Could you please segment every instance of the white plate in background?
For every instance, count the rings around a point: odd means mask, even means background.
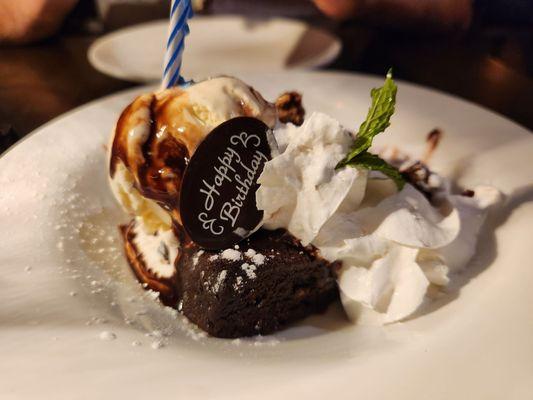
[[[245,71],[268,72],[296,68],[309,68],[323,66],[333,61],[338,55],[341,49],[341,43],[338,38],[323,30],[311,27],[300,21],[285,18],[253,19],[237,16],[216,16],[194,17],[189,21],[190,33],[186,38],[182,74],[187,78],[200,79],[213,75],[227,74],[234,75]],[[138,25],[119,30],[97,39],[88,50],[89,61],[98,70],[108,75],[122,79],[141,82],[154,82],[161,79],[163,59],[167,37],[168,21],[162,20]]]
[[[48,123],[0,158],[0,396],[1,400],[52,399],[144,399],[148,398],[211,399],[363,399],[398,400],[529,399],[533,390],[533,289],[533,264],[531,256],[531,226],[533,219],[533,139],[527,130],[491,112],[455,98],[409,84],[399,83],[397,110],[390,129],[377,142],[394,144],[413,152],[421,151],[426,133],[437,125],[445,134],[432,165],[438,170],[454,177],[466,187],[486,183],[500,187],[509,197],[508,203],[491,218],[473,262],[445,295],[417,318],[383,327],[364,327],[347,324],[339,310],[316,316],[276,334],[260,339],[234,341],[204,337],[153,300],[139,287],[122,257],[116,225],[125,218],[108,189],[105,148],[110,131],[122,109],[143,89],[130,90],[91,103]],[[281,73],[241,75],[271,100],[286,89],[302,90],[307,111],[321,110],[337,118],[348,127],[356,128],[365,116],[369,103],[369,89],[382,84],[382,78],[336,73]],[[165,347],[155,350],[160,340],[162,334]]]

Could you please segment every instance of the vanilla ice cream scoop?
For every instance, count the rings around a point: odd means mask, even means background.
[[[179,195],[183,174],[189,160],[198,146],[211,130],[223,122],[236,117],[245,116],[258,118],[270,127],[276,124],[276,108],[252,88],[240,80],[230,77],[220,77],[203,81],[185,88],[178,87],[139,96],[123,111],[114,130],[110,152],[110,176],[111,186],[115,196],[127,212],[141,218],[148,230],[154,232],[160,229],[171,229],[173,219],[180,224],[179,205]]]

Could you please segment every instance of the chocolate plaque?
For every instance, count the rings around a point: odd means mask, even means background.
[[[223,123],[211,131],[195,151],[185,171],[181,189],[180,204],[180,213],[183,225],[191,239],[200,246],[209,249],[223,249],[233,245],[250,235],[262,220],[263,213],[257,209],[255,194],[259,186],[257,180],[261,173],[264,165],[271,157],[271,153],[268,138],[271,129],[259,119],[248,117],[237,117]]]

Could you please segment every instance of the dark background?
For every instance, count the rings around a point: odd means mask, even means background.
[[[254,1],[218,0],[208,9],[209,13],[244,13],[248,15],[265,17],[279,15],[299,18],[331,30],[341,37],[343,44],[342,54],[328,69],[333,69],[383,75],[389,67],[393,66],[396,78],[438,89],[472,101],[504,115],[533,131],[533,25],[526,22],[494,23],[486,18],[472,27],[469,31],[458,34],[436,34],[432,32],[414,31],[409,32],[379,27],[360,21],[335,22],[325,18],[306,0],[292,2],[271,0],[265,5]],[[90,66],[86,55],[88,47],[98,36],[127,24],[165,16],[167,11],[163,8],[147,10],[140,8],[115,11],[102,20],[93,5],[84,0],[71,15],[59,34],[40,43],[27,46],[0,47],[0,131],[23,136],[47,121],[75,107],[102,96],[134,86],[133,83],[110,78],[98,72]]]

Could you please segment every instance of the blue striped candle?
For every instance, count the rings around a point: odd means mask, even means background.
[[[172,0],[170,15],[169,31],[164,62],[164,69],[162,83],[162,88],[168,88],[185,82],[180,73],[185,36],[189,33],[189,29],[187,21],[193,14],[191,0]]]

